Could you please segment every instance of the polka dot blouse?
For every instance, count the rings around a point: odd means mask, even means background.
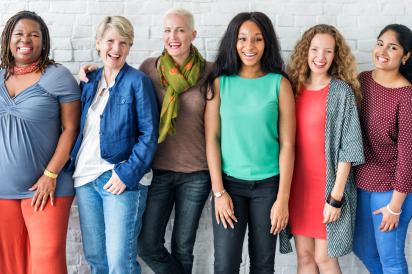
[[[380,85],[373,80],[371,71],[360,73],[360,79],[364,98],[359,109],[360,118],[364,145],[365,159],[365,164],[355,168],[356,182],[358,187],[368,191],[379,192],[383,192],[395,189],[400,192],[412,192],[412,86],[397,88],[387,88]]]

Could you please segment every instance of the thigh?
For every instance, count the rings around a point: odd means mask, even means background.
[[[207,171],[201,171],[188,174],[181,174],[179,177],[180,183],[176,186],[175,195],[175,217],[173,229],[172,249],[182,253],[192,252],[200,217],[206,201],[210,193],[211,188],[209,175]]]
[[[394,267],[399,267],[407,268],[405,258],[405,242],[407,233],[408,225],[411,219],[412,213],[412,203],[411,194],[409,194],[405,200],[403,205],[398,227],[390,232],[384,232],[380,231],[379,227],[382,220],[382,214],[375,215],[373,216],[375,236],[379,254],[384,270],[386,266],[390,265]],[[376,192],[372,194],[371,202],[372,204],[372,211],[385,206],[391,201],[393,191],[385,192],[380,193]],[[402,272],[400,268],[397,270]]]
[[[231,183],[225,182],[224,185],[234,204],[234,213],[238,221],[235,225],[233,229],[229,226],[226,230],[221,223],[217,224],[215,216],[214,205],[214,199],[212,202],[212,217],[213,223],[214,245],[214,264],[215,274],[222,273],[238,273],[242,256],[242,250],[248,219],[249,198],[242,195],[245,191],[241,186],[240,189],[238,183]]]
[[[31,199],[24,199],[21,204],[23,215],[27,229],[30,243],[31,274],[42,273],[67,273],[66,260],[66,242],[68,223],[73,197],[57,197],[53,206],[47,206],[42,210],[35,212],[31,206]]]
[[[354,250],[355,254],[363,260],[366,258],[378,258],[379,256],[377,248],[374,230],[373,218],[371,204],[371,192],[364,191],[358,188],[357,195],[357,201],[356,218],[354,238]]]
[[[268,271],[273,271],[274,267],[274,260],[276,248],[276,243],[277,235],[270,234],[271,222],[270,215],[271,209],[276,199],[278,188],[278,177],[276,177],[272,180],[263,182],[256,182],[250,202],[249,209],[249,247],[251,263],[251,272],[256,273],[268,273]]]
[[[103,212],[103,203],[100,195],[93,182],[92,182],[77,188],[76,189],[76,197],[79,213],[80,225],[82,236],[83,246],[86,258],[99,258],[103,256],[105,258],[106,251],[105,244],[106,241],[105,236],[105,224]],[[105,181],[109,179],[108,175]]]
[[[119,195],[114,195],[108,192],[102,194],[104,219],[105,223],[106,247],[109,264],[111,260],[128,260],[128,258],[132,258],[133,262],[137,255],[137,240],[139,232],[140,232],[142,216],[145,208],[147,193],[147,186],[140,185],[137,191],[126,191]]]
[[[8,273],[23,274],[28,273],[26,269],[28,260],[28,245],[27,232],[21,209],[21,200],[10,200],[0,199],[0,273]]]
[[[144,256],[147,252],[151,253],[163,248],[166,227],[174,204],[174,188],[173,184],[175,172],[154,170],[153,173],[153,179],[151,185],[149,186],[145,211],[143,216],[141,233],[139,241],[140,245],[140,251]]]
[[[315,240],[314,238],[298,235],[294,235],[294,239],[296,251],[298,258],[301,257],[305,257],[309,256],[313,258],[314,260],[315,252]]]

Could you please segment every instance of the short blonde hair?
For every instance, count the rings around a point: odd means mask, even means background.
[[[133,45],[134,35],[134,30],[132,25],[130,21],[126,18],[122,16],[106,16],[101,22],[98,26],[97,28],[96,35],[96,40],[100,40],[103,37],[105,32],[110,28],[114,29],[121,37],[125,39],[127,43],[131,46]]]
[[[166,12],[164,16],[165,17],[169,15],[176,15],[185,17],[188,27],[189,27],[193,30],[195,30],[194,16],[193,15],[191,12],[185,9],[181,8],[172,8],[167,11]]]

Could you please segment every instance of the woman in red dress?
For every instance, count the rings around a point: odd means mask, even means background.
[[[341,273],[337,258],[351,250],[353,230],[352,225],[356,198],[356,193],[351,174],[351,166],[363,162],[362,143],[358,118],[355,105],[355,98],[360,99],[355,60],[343,38],[334,27],[327,25],[318,25],[307,30],[295,47],[288,66],[288,71],[296,96],[296,155],[290,202],[290,221],[291,231],[294,236],[298,259],[298,273]],[[341,238],[336,231],[342,231]],[[347,240],[341,244],[342,238]]]

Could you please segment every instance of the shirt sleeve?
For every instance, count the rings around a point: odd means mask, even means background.
[[[400,102],[398,110],[398,128],[397,151],[397,159],[396,174],[395,181],[393,187],[396,191],[403,192],[403,193],[412,192],[412,126],[412,100],[408,99]]]
[[[55,65],[49,65],[39,83],[48,93],[56,97],[60,103],[65,103],[73,101],[80,99],[80,89],[78,84],[76,80],[68,69],[62,65],[59,64]]]
[[[339,162],[350,162],[354,166],[364,163],[364,156],[361,130],[358,113],[355,103],[355,98],[352,90],[348,90],[345,102],[345,108],[343,124],[341,136],[341,141],[339,151]]]

